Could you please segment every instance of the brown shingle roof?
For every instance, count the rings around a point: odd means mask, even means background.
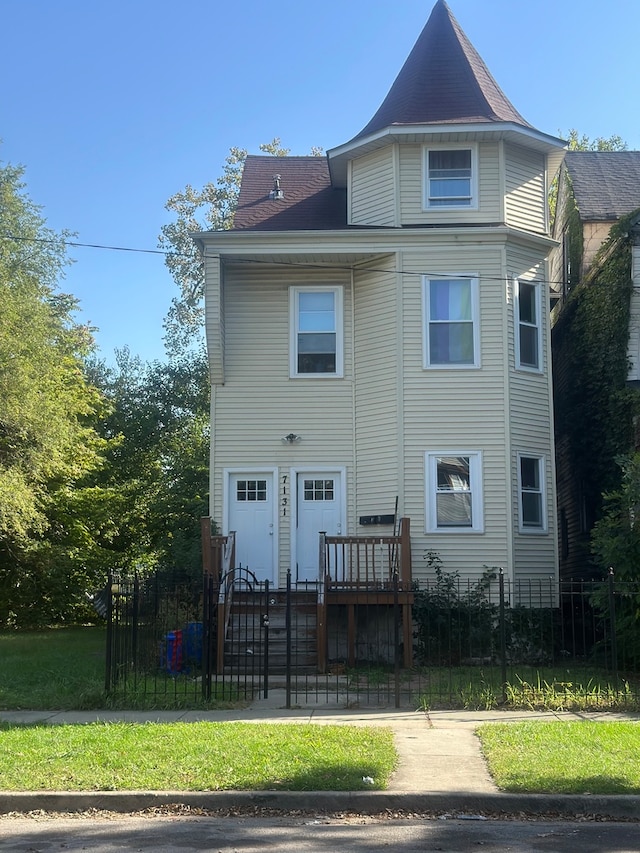
[[[326,158],[313,156],[297,157],[250,156],[246,158],[237,208],[234,221],[234,230],[248,229],[282,231],[291,230],[321,230],[346,228],[346,191],[332,187]],[[280,175],[280,187],[284,195],[282,199],[270,198],[275,175]]]
[[[640,208],[640,151],[568,151],[565,156],[565,166],[571,178],[574,194],[581,219],[598,221],[615,220]]]
[[[354,139],[359,139],[391,126],[456,123],[511,122],[527,127],[531,127],[515,109],[498,86],[485,64],[458,24],[444,0],[438,0],[428,21],[384,101],[372,119]]]

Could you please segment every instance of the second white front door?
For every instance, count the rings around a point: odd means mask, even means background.
[[[330,535],[341,535],[343,531],[343,477],[341,471],[308,470],[296,472],[296,520],[294,562],[296,570],[294,576],[298,582],[313,582],[318,580],[319,560],[319,533],[323,531]]]

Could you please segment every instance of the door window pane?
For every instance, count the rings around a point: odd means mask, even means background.
[[[334,483],[333,479],[319,480],[310,480],[304,480],[304,499],[308,501],[328,501],[334,499]]]
[[[253,501],[267,501],[267,480],[238,480],[236,487],[236,498],[238,502]]]

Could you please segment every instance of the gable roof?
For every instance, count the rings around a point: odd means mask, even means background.
[[[286,157],[261,156],[249,155],[245,161],[233,230],[266,230],[270,231],[343,229],[347,227],[346,216],[346,191],[332,187],[327,158],[314,156]],[[279,184],[284,198],[272,198],[270,194],[274,188],[276,175],[280,175]]]
[[[565,156],[565,167],[571,178],[574,195],[581,219],[596,221],[615,220],[640,208],[640,151],[568,151]]]
[[[531,128],[502,92],[483,61],[453,16],[445,0],[438,0],[420,36],[382,104],[369,123],[354,139],[358,139],[392,126],[463,123],[508,122]]]

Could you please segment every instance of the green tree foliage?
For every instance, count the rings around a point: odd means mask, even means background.
[[[640,589],[638,583],[640,579],[640,452],[622,457],[618,461],[621,477],[620,487],[604,495],[604,509],[602,517],[595,525],[592,533],[591,542],[594,559],[605,575],[610,569],[614,571],[616,628],[619,661],[620,665],[635,664],[640,653]],[[608,590],[603,590],[594,596],[594,605],[607,613],[610,605]]]
[[[600,567],[606,572],[610,567],[614,569],[617,581],[640,580],[640,453],[622,457],[618,461],[621,477],[621,487],[604,495],[604,511],[601,519],[595,524],[592,535],[592,551]]]
[[[176,570],[192,575],[201,572],[200,519],[207,511],[209,433],[208,376],[205,356],[192,353],[166,364],[157,362],[145,364],[126,349],[118,352],[116,368],[108,368],[102,363],[94,363],[91,368],[95,380],[110,403],[110,409],[102,422],[101,431],[109,446],[106,465],[97,477],[97,485],[117,493],[118,506],[117,529],[110,542],[113,567]]]
[[[93,525],[80,510],[88,510],[83,491],[87,478],[101,466],[104,444],[91,425],[102,405],[101,396],[85,377],[82,363],[92,344],[90,330],[74,322],[75,299],[56,289],[66,267],[65,233],[57,234],[47,228],[39,210],[25,192],[22,167],[0,164],[0,387],[0,623],[33,624],[62,619],[79,600],[78,590],[91,571],[87,569],[85,547]]]
[[[581,134],[573,127],[566,137],[569,150],[590,151],[620,151],[627,150],[628,146],[626,142],[618,135],[613,135],[609,137],[596,137],[592,139],[585,134]],[[560,137],[564,138],[562,132]]]
[[[165,321],[166,341],[169,352],[173,354],[182,354],[192,348],[195,339],[202,347],[204,279],[204,266],[191,235],[194,232],[232,229],[244,164],[248,152],[244,148],[232,147],[225,161],[222,175],[214,182],[209,182],[198,190],[189,185],[169,198],[164,208],[176,216],[174,220],[162,227],[158,245],[168,251],[165,262],[179,289],[179,294],[173,299]],[[277,137],[270,142],[259,145],[260,151],[272,156],[286,156],[290,150],[282,147]]]

